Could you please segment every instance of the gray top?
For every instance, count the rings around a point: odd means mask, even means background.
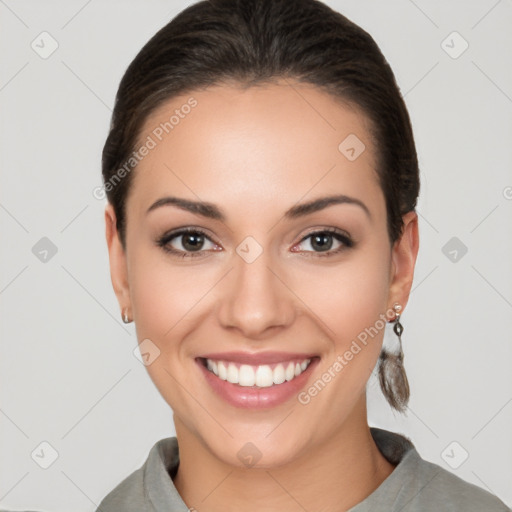
[[[423,460],[409,440],[404,436],[384,430],[371,427],[371,433],[380,451],[393,464],[397,464],[394,470],[372,494],[347,512],[368,512],[372,511],[395,512],[455,511],[474,512],[511,512],[512,510],[496,497],[484,490],[465,481],[439,466]],[[101,502],[96,512],[188,512],[189,510],[176,489],[172,480],[178,468],[179,458],[177,437],[170,437],[159,440],[152,448],[144,464],[118,484]]]

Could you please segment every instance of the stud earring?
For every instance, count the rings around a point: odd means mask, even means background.
[[[399,345],[398,354],[394,354],[383,348],[379,357],[379,377],[380,385],[384,395],[391,406],[400,412],[402,412],[406,409],[410,394],[409,386],[403,363],[404,356],[401,336],[403,332],[403,327],[400,321],[402,306],[398,303],[394,303],[393,308],[395,315],[393,322],[393,330],[398,339]]]
[[[126,324],[131,322],[128,316],[127,309],[129,308],[123,308],[122,315],[123,322]]]

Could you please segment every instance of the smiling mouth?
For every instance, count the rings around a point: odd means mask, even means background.
[[[277,386],[286,382],[290,382],[303,373],[309,366],[313,358],[301,359],[285,361],[271,364],[255,365],[242,364],[231,361],[215,360],[207,358],[198,358],[204,367],[220,379],[242,387],[246,387],[263,388]]]

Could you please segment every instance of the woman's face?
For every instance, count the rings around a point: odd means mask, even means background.
[[[365,117],[313,86],[282,82],[245,89],[224,85],[174,98],[148,118],[138,141],[149,148],[135,170],[127,203],[126,253],[121,249],[110,205],[105,212],[113,282],[121,307],[129,307],[152,380],[173,410],[178,435],[191,435],[216,457],[229,464],[242,465],[251,454],[261,467],[282,464],[297,458],[344,431],[365,421],[365,386],[381,351],[385,320],[394,302],[407,304],[417,247],[416,216],[406,215],[406,235],[392,248],[387,232],[385,200],[375,172],[375,151]],[[187,202],[185,207],[165,198],[176,198]]]

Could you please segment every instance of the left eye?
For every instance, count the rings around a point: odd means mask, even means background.
[[[335,254],[346,248],[353,247],[353,242],[348,236],[336,231],[324,230],[311,233],[302,239],[300,243],[295,247],[299,246],[306,241],[308,241],[309,245],[313,250],[313,252],[324,253],[328,253],[325,255]],[[334,241],[338,241],[339,246],[331,251]]]

